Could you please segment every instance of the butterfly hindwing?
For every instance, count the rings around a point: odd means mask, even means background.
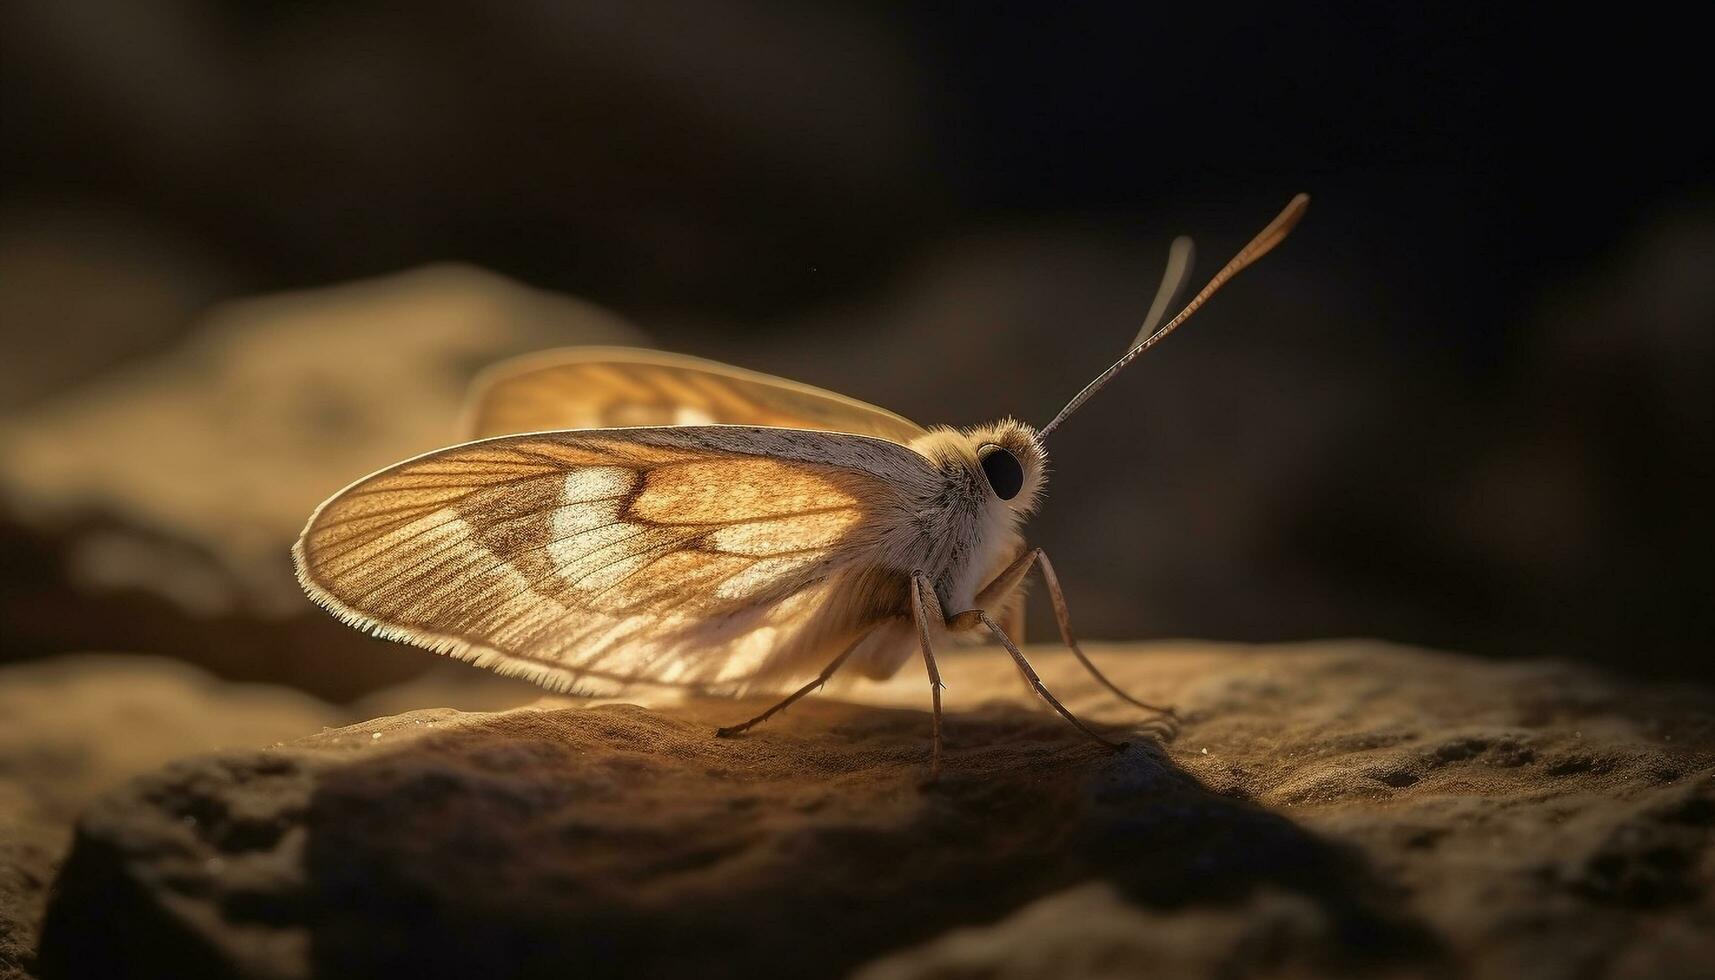
[[[489,368],[475,381],[465,414],[465,429],[470,438],[540,431],[613,427],[717,424],[779,427],[853,433],[905,443],[925,433],[923,428],[884,409],[811,386],[692,357],[634,348],[584,347],[528,355]]]

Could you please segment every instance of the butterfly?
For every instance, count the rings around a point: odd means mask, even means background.
[[[1160,292],[1133,346],[1039,430],[1011,418],[966,429],[926,428],[890,412],[825,390],[690,357],[633,349],[577,348],[532,355],[491,368],[476,380],[464,423],[472,440],[409,459],[356,481],[316,508],[292,551],[299,582],[313,600],[353,626],[562,690],[605,695],[639,683],[709,693],[791,692],[763,713],[717,734],[743,733],[826,683],[840,670],[882,680],[921,655],[933,702],[930,772],[939,772],[942,747],[941,681],[933,650],[951,637],[987,636],[1002,645],[1034,692],[1087,737],[1114,748],[1124,747],[1087,727],[1053,696],[1018,648],[1025,578],[1039,570],[1066,645],[1097,682],[1143,710],[1171,712],[1133,698],[1110,682],[1080,649],[1052,562],[1020,532],[1044,491],[1047,437],[1119,371],[1182,324],[1233,276],[1284,240],[1309,203],[1299,194],[1172,319],[1158,326],[1189,266],[1189,241],[1176,242]]]

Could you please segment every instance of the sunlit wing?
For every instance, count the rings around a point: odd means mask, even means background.
[[[491,367],[474,381],[465,416],[465,433],[470,438],[553,430],[642,426],[723,424],[765,426],[852,433],[904,443],[925,433],[923,427],[883,409],[818,388],[701,359],[651,350],[610,347],[585,347],[549,351],[513,359]]]
[[[785,429],[711,426],[555,432],[493,438],[439,450],[380,471],[337,493],[313,514],[293,551],[300,580],[313,599],[356,626],[554,687],[604,693],[635,682],[734,690],[787,679],[801,660],[897,610],[860,607],[886,590],[850,588],[852,577],[871,573],[879,560],[878,530],[910,519],[905,501],[934,480],[927,460],[906,447],[864,436]]]

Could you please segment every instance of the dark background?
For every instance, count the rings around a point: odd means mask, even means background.
[[[1169,238],[1188,232],[1200,245],[1199,281],[1300,189],[1316,200],[1295,237],[1071,420],[1053,443],[1055,481],[1032,536],[1054,554],[1083,633],[1108,637],[1200,636],[1254,641],[1362,634],[1502,656],[1563,656],[1653,675],[1710,678],[1715,214],[1702,38],[1670,12],[1623,6],[1577,24],[1558,14],[1371,4],[1083,5],[708,3],[252,3],[35,0],[0,9],[0,311],[8,360],[4,407],[24,415],[109,372],[171,350],[213,303],[457,260],[617,309],[666,347],[773,371],[874,401],[924,422],[970,423],[1008,412],[1038,424],[1121,351],[1149,303]]]

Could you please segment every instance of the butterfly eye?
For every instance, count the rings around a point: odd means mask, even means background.
[[[979,449],[979,457],[983,471],[995,495],[1003,500],[1011,500],[1020,492],[1024,481],[1024,475],[1018,459],[1009,451],[999,446],[987,445]]]

